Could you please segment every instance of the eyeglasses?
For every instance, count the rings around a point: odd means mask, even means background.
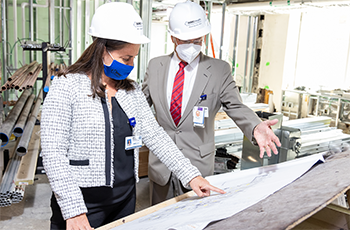
[[[180,42],[178,43],[184,44],[188,44],[192,43],[196,45],[202,45],[203,40],[202,39],[190,40],[184,40],[176,39]]]

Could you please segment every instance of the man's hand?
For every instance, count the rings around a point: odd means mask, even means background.
[[[222,190],[213,186],[205,179],[201,176],[198,176],[196,177],[190,181],[190,185],[194,192],[200,197],[210,196],[210,191],[214,191],[223,194],[226,192]]]
[[[281,144],[278,138],[271,129],[270,126],[277,124],[278,120],[279,119],[275,119],[273,120],[269,120],[261,122],[260,124],[255,127],[254,132],[253,134],[260,149],[260,158],[262,158],[264,154],[265,150],[267,154],[270,158],[271,154],[271,149],[277,156],[278,152],[276,146],[277,144],[280,148]]]
[[[92,230],[92,229],[87,218],[86,214],[85,213],[68,219],[66,221],[67,226],[67,230]]]

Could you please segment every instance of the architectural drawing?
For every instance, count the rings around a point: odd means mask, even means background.
[[[287,185],[299,177],[312,167],[318,160],[324,161],[322,155],[312,155],[312,156],[285,162],[280,164],[251,169],[212,176],[207,178],[212,184],[226,191],[226,194],[219,194],[215,193],[208,197],[202,198],[195,196],[188,198],[143,217],[133,221],[114,228],[114,230],[131,229],[145,230],[166,229],[175,229],[179,230],[196,229],[203,229],[212,221],[223,219],[233,215],[258,202]]]

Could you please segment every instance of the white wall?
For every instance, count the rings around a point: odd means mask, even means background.
[[[244,79],[245,75],[245,71],[246,53],[247,42],[248,24],[248,16],[240,16],[239,20],[238,33],[236,61],[236,67],[235,78],[234,78],[237,84],[238,85],[243,86]],[[249,75],[250,58],[249,56],[248,59],[248,66],[246,72]],[[245,82],[249,81],[247,78]],[[251,34],[249,38],[252,38]]]
[[[170,54],[174,49],[174,44],[171,40],[171,38],[168,32],[167,33],[168,26],[168,22],[158,22],[154,21],[153,23],[152,21],[151,32],[151,42],[150,55],[150,59],[159,56],[166,54]]]
[[[349,88],[349,81],[346,77],[349,61],[349,49],[350,27],[350,10],[346,8],[344,9],[331,9],[313,10],[303,14],[301,27],[295,79],[294,87],[303,85],[309,88],[317,90],[321,88],[326,89],[344,88]]]
[[[286,46],[289,19],[289,15],[265,15],[265,19],[263,33],[263,41],[262,46],[260,67],[259,84],[258,88],[263,88],[267,85],[271,91],[272,90],[274,95],[273,98],[275,104],[278,111],[280,110],[281,98],[281,91],[283,80]]]
[[[288,29],[287,34],[287,38],[286,42],[288,45],[286,46],[284,63],[283,80],[281,89],[293,89],[295,85],[295,76],[296,72],[297,60],[299,44],[300,26],[301,24],[302,16],[301,12],[292,12],[289,16]]]

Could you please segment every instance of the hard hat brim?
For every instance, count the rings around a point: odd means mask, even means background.
[[[144,35],[140,35],[142,36],[135,37],[119,38],[118,40],[133,44],[145,44],[151,42],[149,41],[151,40]],[[99,38],[114,40],[116,40],[116,39],[111,37],[105,36],[101,36],[103,35],[88,32],[88,35]]]
[[[177,34],[170,30],[170,29],[168,30],[170,34],[171,35],[181,40],[189,40],[194,39],[205,36],[205,35],[209,34],[211,30],[211,26],[210,25],[205,27],[200,30],[194,31],[193,32]]]

